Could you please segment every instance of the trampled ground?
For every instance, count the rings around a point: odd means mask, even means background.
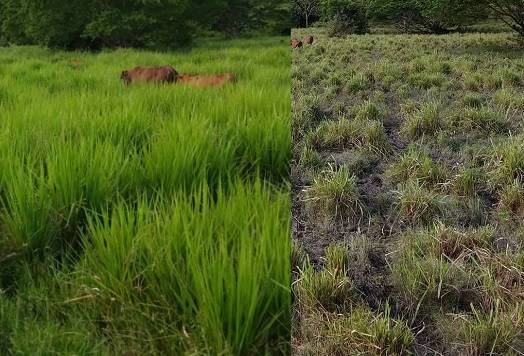
[[[122,354],[135,355],[166,354],[279,354],[288,350],[290,312],[289,269],[289,194],[287,182],[290,153],[289,54],[285,38],[267,38],[227,42],[205,42],[190,52],[158,53],[122,49],[94,54],[56,52],[32,47],[0,48],[0,326],[0,354]],[[132,66],[173,65],[179,72],[201,74],[236,72],[239,82],[219,88],[202,89],[172,85],[122,85],[119,72]]]
[[[390,355],[411,354],[480,355],[519,355],[524,351],[524,50],[511,34],[455,34],[443,36],[396,35],[370,35],[328,39],[321,30],[312,30],[316,43],[293,51],[292,69],[294,161],[292,165],[294,254],[294,317],[293,348],[297,355]],[[307,31],[294,32],[294,37],[302,37]]]

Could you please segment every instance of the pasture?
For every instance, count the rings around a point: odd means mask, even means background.
[[[123,49],[98,53],[60,52],[34,47],[0,47],[0,354],[48,355],[53,354],[98,355],[209,354],[213,355],[278,354],[288,352],[291,302],[290,286],[290,212],[288,174],[291,153],[290,130],[290,59],[286,39],[273,37],[249,40],[205,41],[193,50],[163,53]],[[236,72],[238,82],[214,88],[197,88],[174,84],[125,86],[120,79],[120,71],[139,65],[150,66],[171,64],[179,73],[206,74]]]
[[[524,49],[512,33],[481,33],[437,35],[378,34],[329,38],[323,29],[295,30],[292,37],[301,38],[306,34],[315,34],[315,43],[292,51],[293,153],[291,178],[293,189],[293,280],[294,306],[293,351],[297,355],[521,355],[524,351],[524,55]]]

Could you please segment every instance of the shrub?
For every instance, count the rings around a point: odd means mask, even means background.
[[[396,24],[398,28],[406,32],[431,33],[441,34],[465,25],[471,24],[486,16],[486,8],[477,1],[469,0],[460,1],[448,0],[436,0],[432,1],[418,0],[381,0],[373,3],[372,9],[373,17],[392,21]]]
[[[520,0],[484,0],[480,2],[486,4],[487,4],[502,21],[511,28],[515,31],[522,36],[524,36],[524,16],[522,16],[524,13],[524,3]]]
[[[323,0],[321,4],[322,12],[324,20],[328,23],[328,34],[331,36],[342,36],[350,34],[363,34],[369,32],[368,15],[368,11],[366,3],[361,0]]]

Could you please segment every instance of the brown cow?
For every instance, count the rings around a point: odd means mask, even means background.
[[[135,81],[153,82],[160,83],[172,83],[177,81],[178,77],[178,73],[173,67],[169,66],[163,66],[161,67],[151,67],[147,68],[141,67],[136,67],[132,69],[128,70],[124,70],[121,74],[121,78],[125,84],[129,84]]]
[[[74,59],[70,61],[70,64],[74,67],[79,67],[83,65],[85,63],[82,60],[78,59]]]
[[[291,47],[294,49],[302,47],[303,44],[302,41],[301,41],[297,39],[292,39],[291,42]]]
[[[183,84],[187,84],[201,87],[218,86],[228,82],[232,82],[236,81],[236,75],[232,73],[223,73],[225,74],[213,75],[203,75],[181,74],[178,78],[178,82]]]
[[[304,43],[309,45],[313,44],[314,40],[313,36],[309,35],[308,35],[304,37],[303,41]]]

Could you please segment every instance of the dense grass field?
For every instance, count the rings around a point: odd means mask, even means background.
[[[315,44],[293,51],[292,67],[293,119],[292,125],[294,145],[292,169],[293,201],[293,279],[294,311],[293,348],[296,355],[524,355],[524,49],[511,33],[430,35],[374,35],[328,38],[321,29],[307,31],[316,36]],[[303,37],[305,30],[293,32],[294,37]]]
[[[231,355],[287,353],[291,315],[289,214],[290,106],[290,61],[286,38],[265,38],[224,42],[203,42],[191,51],[162,53],[128,50],[105,51],[97,54],[58,52],[32,47],[0,47],[0,354],[33,355],[115,355],[192,354]],[[161,65],[170,64],[182,73],[236,72],[239,82],[216,88],[194,88],[177,85],[122,85],[120,71],[138,65]]]

